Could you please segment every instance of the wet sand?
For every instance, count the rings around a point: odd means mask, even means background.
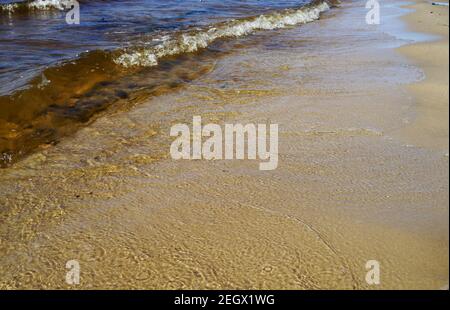
[[[422,111],[420,96],[414,89],[424,73],[428,77],[422,83],[429,83],[427,67],[421,68],[418,59],[402,56],[395,48],[428,36],[412,35],[399,17],[407,12],[398,1],[383,10],[384,23],[380,26],[365,25],[365,1],[351,1],[328,13],[319,21],[299,27],[260,34],[238,41],[239,48],[215,62],[209,73],[180,90],[147,101],[133,108],[109,113],[71,137],[0,172],[0,253],[0,288],[101,288],[192,289],[196,288],[343,289],[440,289],[448,284],[448,152],[436,138],[437,147],[412,143],[402,131],[419,122]],[[201,115],[205,123],[279,123],[279,167],[273,171],[258,171],[258,160],[221,161],[187,160],[174,162],[169,155],[171,125],[180,122],[191,124],[193,115]],[[369,286],[365,281],[365,262],[378,259],[381,269],[381,286]],[[73,287],[65,283],[66,261],[77,259],[81,267],[81,284]]]
[[[417,1],[417,3],[409,7],[415,10],[415,13],[409,15],[404,18],[408,25],[413,31],[428,33],[434,35],[431,42],[427,42],[407,45],[400,48],[400,52],[414,61],[419,67],[423,69],[426,79],[417,83],[411,84],[408,88],[416,98],[417,110],[417,117],[414,122],[400,132],[413,144],[448,151],[449,105],[449,80],[448,75],[449,35],[448,28],[449,24],[448,7],[442,6],[431,6],[429,1]]]

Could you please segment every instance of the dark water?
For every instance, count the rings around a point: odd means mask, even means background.
[[[118,100],[127,100],[131,92],[144,87],[138,81],[146,81],[148,90],[163,88],[169,89],[189,80],[202,72],[204,68],[196,65],[194,57],[215,57],[216,50],[211,48],[211,44],[224,39],[250,34],[255,31],[282,27],[314,20],[296,15],[297,10],[312,1],[298,0],[230,0],[226,1],[212,0],[126,0],[122,1],[90,0],[80,0],[80,24],[66,24],[65,17],[71,7],[66,0],[37,0],[15,4],[13,8],[6,5],[15,1],[0,0],[0,165],[4,166],[27,154],[38,146],[55,143],[63,136],[74,131],[78,124],[85,123],[95,114]],[[259,15],[269,16],[263,20],[254,19]],[[311,7],[325,1],[313,1]]]

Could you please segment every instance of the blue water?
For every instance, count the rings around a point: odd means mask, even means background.
[[[65,22],[66,11],[52,10],[31,11],[23,14],[0,14],[0,95],[4,95],[26,85],[27,81],[45,68],[65,59],[76,58],[78,54],[87,50],[102,49],[110,49],[126,46],[150,37],[154,34],[174,31],[188,27],[201,26],[225,20],[255,15],[274,10],[299,6],[308,1],[304,0],[280,0],[276,1],[260,0],[229,0],[225,1],[213,0],[128,0],[122,1],[88,0],[80,1],[80,25],[70,25]],[[9,0],[0,0],[0,4],[15,2]]]

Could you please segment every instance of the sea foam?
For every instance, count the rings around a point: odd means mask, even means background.
[[[307,6],[297,9],[292,9],[256,17],[238,20],[234,20],[205,28],[206,29],[198,29],[179,34],[154,46],[129,48],[118,56],[114,58],[114,62],[125,67],[142,66],[148,67],[157,65],[160,58],[194,52],[207,47],[216,40],[225,38],[246,36],[260,30],[273,30],[310,22],[319,19],[321,13],[330,9],[330,6],[327,1],[322,1],[313,5]]]
[[[22,11],[45,10],[66,10],[71,8],[74,1],[72,0],[28,0],[30,1],[16,2],[5,4],[0,5],[0,12],[5,11],[3,12],[13,13],[17,11]]]

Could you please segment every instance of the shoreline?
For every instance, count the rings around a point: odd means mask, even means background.
[[[408,28],[415,32],[431,34],[436,37],[428,41],[410,44],[401,47],[397,50],[424,71],[425,77],[422,81],[408,85],[407,89],[416,97],[417,118],[408,126],[400,131],[400,135],[404,137],[413,144],[445,151],[448,157],[449,123],[449,109],[448,105],[449,99],[448,59],[449,51],[449,33],[448,29],[449,23],[448,6],[433,6],[430,1],[416,1],[407,7],[415,11],[401,18],[407,24]]]
[[[75,288],[64,283],[66,261],[76,259],[82,268],[80,288],[185,289],[438,289],[448,284],[448,158],[436,150],[408,145],[391,134],[416,106],[404,86],[420,77],[420,71],[392,48],[405,42],[390,34],[399,22],[396,16],[405,12],[398,1],[385,12],[395,24],[383,29],[366,25],[364,1],[351,1],[314,23],[290,29],[259,34],[247,39],[243,47],[216,61],[209,73],[181,89],[147,101],[134,108],[100,118],[71,137],[0,172],[0,206],[0,236],[0,288]],[[171,124],[192,122],[192,115],[200,115],[205,123],[278,123],[280,130],[279,166],[271,172],[258,171],[258,161],[246,160],[232,161],[171,160],[168,152],[172,139],[169,135]],[[374,259],[381,263],[381,286],[370,286],[365,282],[366,262]]]
[[[212,61],[228,52],[219,45],[225,46],[227,40],[238,40],[256,32],[287,28],[317,20],[323,12],[329,10],[334,5],[332,0],[315,0],[310,3],[284,10],[270,10],[260,15],[244,16],[238,19],[203,25],[198,28],[175,29],[163,36],[168,40],[159,38],[158,32],[146,35],[155,37],[145,47],[136,42],[125,48],[113,44],[111,48],[94,48],[73,56],[53,59],[50,64],[42,63],[43,71],[29,79],[11,79],[10,91],[0,95],[0,104],[3,108],[0,112],[0,168],[8,166],[39,149],[54,144],[99,117],[107,110],[117,110],[121,106],[146,93],[148,97],[160,94],[165,91],[172,91],[195,80],[197,76],[202,74],[201,66],[208,60]],[[6,59],[7,67],[11,66],[12,60]],[[24,44],[23,49],[32,48]],[[20,87],[19,83],[26,83]]]

